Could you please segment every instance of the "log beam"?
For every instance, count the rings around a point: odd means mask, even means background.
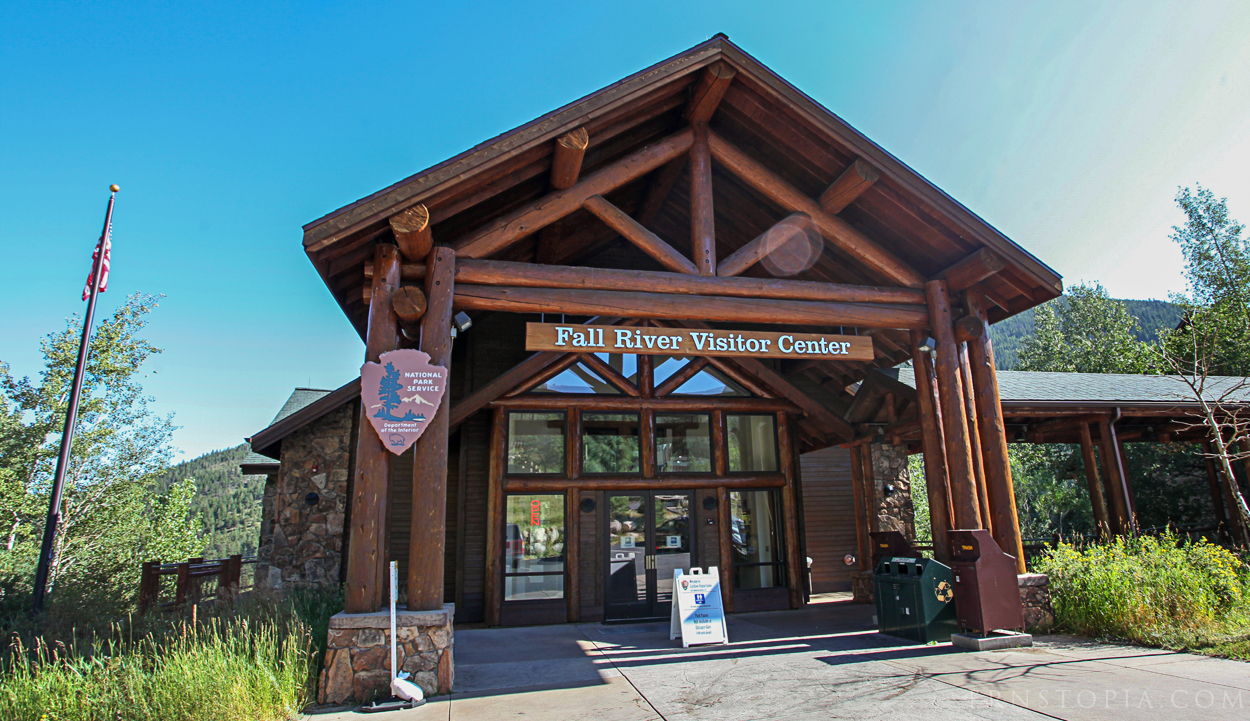
[[[695,135],[689,152],[690,190],[691,252],[700,275],[713,276],[717,274],[711,158],[708,141],[708,129],[705,122],[696,122],[691,124]]]
[[[1119,461],[1118,444],[1108,416],[1098,420],[1100,435],[1100,448],[1107,494],[1111,497],[1112,523],[1114,532],[1119,535],[1131,535],[1131,525],[1127,508],[1126,496],[1123,491],[1124,483]]]
[[[917,400],[926,486],[930,509],[930,519],[935,558],[942,563],[949,563],[950,553],[948,531],[954,526],[951,511],[951,498],[940,410],[935,398],[936,382],[935,372],[930,354],[920,350],[920,345],[926,342],[926,332],[913,329],[911,336],[917,394]]]
[[[975,397],[975,389],[967,344],[960,344],[960,359],[959,357],[961,377],[963,384],[965,409],[968,417],[968,426],[975,483],[983,526],[993,534],[993,523],[986,483],[985,469],[980,438],[979,423]]]
[[[685,273],[547,265],[493,260],[457,260],[456,282],[465,284],[644,292],[814,301],[883,303],[924,306],[926,302],[923,291],[907,288],[851,285],[819,282],[764,278],[726,277],[706,277]],[[402,266],[403,280],[424,280],[425,268],[406,264]],[[881,340],[898,348],[886,338]],[[369,269],[365,277],[372,277]]]
[[[864,479],[862,459],[858,445],[850,448],[850,463],[852,486],[852,504],[854,510],[857,548],[858,554],[858,567],[861,572],[871,571],[871,549],[869,531],[868,512],[864,503]]]
[[[397,243],[404,258],[409,261],[423,263],[433,245],[429,211],[424,204],[417,204],[398,213],[390,218],[389,222]]]
[[[723,62],[717,62],[705,68],[693,90],[692,94],[683,115],[691,123],[708,123],[737,73],[734,68]]]
[[[444,592],[444,551],[446,531],[446,491],[450,401],[448,391],[444,387],[444,397],[415,445],[412,482],[412,502],[407,581],[407,608],[416,611],[435,611],[443,608]],[[430,364],[445,368],[444,385],[450,381],[452,339],[450,334],[452,315],[455,254],[448,247],[436,247],[429,253],[426,289],[429,305],[421,323],[421,350],[430,356]]]
[[[368,420],[368,409],[361,404],[355,459],[355,475],[352,486],[351,522],[348,534],[345,610],[350,613],[365,613],[378,611],[383,603],[385,587],[386,540],[385,535],[391,454],[385,447]],[[398,342],[398,322],[392,310],[392,297],[400,282],[400,249],[394,245],[380,244],[375,247],[374,271],[366,337],[366,361],[377,362],[381,354],[396,349]]]
[[[784,523],[785,550],[790,601],[791,609],[801,608],[803,604],[806,573],[806,566],[802,562],[798,517],[799,509],[797,486],[795,477],[796,471],[790,418],[786,412],[778,412],[776,416],[778,439],[778,453],[779,467],[785,479],[785,484],[782,488],[782,511]]]
[[[426,297],[421,289],[413,286],[401,286],[394,293],[392,300],[392,308],[405,335],[412,340],[419,340],[420,326],[420,321],[427,309]]]
[[[484,593],[484,619],[487,626],[500,626],[503,597],[503,567],[505,520],[505,492],[504,475],[506,468],[507,412],[504,408],[495,408],[492,418],[490,441],[487,505]]]
[[[579,127],[561,136],[555,141],[552,162],[550,185],[557,190],[569,189],[575,185],[579,177],[585,152],[588,146],[589,139],[587,130],[583,127]]]
[[[729,170],[774,203],[792,212],[803,212],[810,216],[821,234],[835,250],[866,265],[871,271],[893,283],[907,287],[918,288],[924,286],[925,278],[900,259],[879,246],[840,218],[826,213],[816,202],[728,141],[715,133],[708,133],[711,154]]]
[[[672,295],[655,293],[525,288],[456,284],[455,306],[462,310],[483,310],[518,313],[564,313],[578,315],[625,315],[637,318],[699,320],[752,323],[899,328],[918,328],[927,325],[929,315],[923,310],[914,307],[874,304],[825,303],[803,301]]]
[[[798,235],[806,233],[812,226],[810,217],[802,213],[795,213],[783,219],[720,262],[714,274],[721,277],[737,276],[760,261],[769,254],[785,245]]]
[[[674,248],[614,205],[598,195],[594,195],[584,200],[583,207],[596,216],[663,266],[670,271],[696,275],[699,271],[697,266]]]
[[[979,503],[977,498],[966,409],[964,404],[962,382],[959,366],[959,351],[954,339],[950,302],[945,281],[937,280],[926,283],[932,332],[937,343],[936,358],[937,381],[955,525],[961,529],[982,529]]]
[[[989,250],[982,248],[964,258],[937,274],[934,278],[946,281],[950,293],[960,292],[970,287],[1001,270],[1005,267],[1005,262]]]
[[[686,129],[606,166],[586,177],[569,189],[553,192],[510,213],[461,238],[453,247],[458,257],[471,258],[482,258],[502,250],[518,240],[578,210],[589,197],[607,193],[641,176],[686,152],[692,144],[693,131]]]
[[[878,171],[861,158],[857,158],[843,172],[821,195],[818,200],[819,204],[828,214],[835,215],[840,212],[876,182],[880,177]]]

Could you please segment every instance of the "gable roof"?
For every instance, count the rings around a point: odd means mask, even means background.
[[[553,141],[573,129],[585,127],[590,137],[581,171],[584,176],[684,127],[682,111],[704,68],[721,63],[737,73],[709,124],[712,130],[812,198],[860,158],[880,173],[880,179],[837,215],[928,278],[983,249],[991,250],[1005,265],[981,283],[998,306],[990,310],[990,321],[997,321],[1061,294],[1058,274],[931,183],[721,35],[305,225],[304,249],[349,319],[364,337],[366,320],[364,264],[378,241],[390,242],[389,217],[421,202],[429,208],[433,237],[448,244],[547,193]],[[714,202],[718,255],[723,258],[775,222],[785,213],[715,163]],[[567,266],[587,262],[586,254],[605,247],[617,236],[585,211],[577,211],[560,222],[558,259]],[[648,227],[681,249],[689,232],[688,193],[678,181]],[[880,282],[870,271],[826,249],[824,258],[798,278],[874,285]],[[649,183],[655,182],[663,167],[612,192],[612,203],[636,216]],[[537,253],[536,236],[490,257],[503,260],[529,259]],[[879,364],[889,367],[910,355],[905,337],[896,333]]]
[[[1106,410],[1126,406],[1182,409],[1198,405],[1189,388],[1179,376],[1021,371],[997,371],[1001,402],[1006,413],[1016,409],[1039,409],[1078,406],[1092,410]],[[1250,404],[1250,380],[1241,377],[1213,376],[1208,378],[1204,391],[1204,399],[1214,402],[1228,394],[1223,403]],[[909,367],[878,369],[870,374],[857,394],[872,392],[874,387],[881,386],[893,392],[900,388],[906,388],[914,398],[915,388],[914,368]]]
[[[269,426],[247,439],[254,450],[243,463],[248,463],[252,456],[267,457],[269,463],[278,464],[281,440],[291,433],[332,411],[353,398],[359,396],[361,381],[357,378],[335,390],[296,388],[292,393]]]

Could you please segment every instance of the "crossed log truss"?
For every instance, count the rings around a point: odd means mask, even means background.
[[[865,328],[883,356],[930,358],[918,349],[931,332],[939,345],[933,373],[917,372],[923,437],[935,539],[942,557],[947,527],[991,528],[1004,549],[1023,560],[984,306],[987,300],[1006,309],[1008,304],[976,285],[1005,267],[1002,260],[982,249],[929,279],[841,218],[838,214],[879,179],[879,172],[858,158],[814,200],[707,126],[737,72],[721,61],[705,68],[684,110],[687,127],[583,176],[581,162],[592,139],[582,127],[554,139],[548,193],[458,238],[449,246],[435,246],[427,207],[416,203],[389,218],[397,246],[379,245],[364,269],[369,317],[366,343],[368,360],[399,346],[401,334],[442,362],[448,361],[450,315],[456,309],[521,313],[563,313],[703,328],[706,321]],[[348,565],[347,611],[372,611],[381,606],[389,455],[372,434],[360,433]],[[553,373],[577,359],[560,353],[538,353],[448,409],[445,404],[415,447],[414,498],[440,515],[446,499],[441,479],[446,475],[447,429],[533,378]],[[737,381],[785,404],[778,412],[795,416],[796,438],[823,444],[854,439],[854,428],[785,377],[757,360],[706,358],[690,368],[712,364]],[[658,272],[555,266],[558,221],[583,208],[666,269]],[[788,216],[725,258],[717,258],[712,182],[712,159]],[[741,276],[800,233],[816,233],[833,254],[863,269],[879,286],[866,286]],[[443,519],[413,514],[409,575],[409,608],[441,609]],[[649,229],[687,165],[690,171],[690,247],[687,255]],[[652,173],[647,191],[633,216],[604,198],[608,193]],[[522,239],[538,233],[536,263],[489,260]],[[848,363],[822,362],[837,393],[855,375]],[[957,327],[951,309],[951,295],[965,290],[966,316]],[[886,330],[911,330],[911,346],[886,337]],[[812,372],[817,366],[801,360],[790,371]],[[402,283],[422,281],[424,293]]]

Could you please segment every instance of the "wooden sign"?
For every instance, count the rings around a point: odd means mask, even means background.
[[[714,330],[537,323],[527,323],[526,349],[535,351],[596,352],[688,356],[735,356],[803,359],[808,358],[824,358],[837,360],[870,361],[874,358],[872,337],[825,334]]]
[[[402,454],[417,441],[438,408],[446,388],[447,369],[429,363],[429,355],[419,350],[403,349],[381,354],[379,363],[367,362],[361,368],[361,396],[369,419],[386,448],[396,455]]]

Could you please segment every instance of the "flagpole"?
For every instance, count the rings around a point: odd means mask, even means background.
[[[82,335],[65,420],[36,576],[32,604],[32,614],[39,614],[42,610],[50,567],[53,560],[55,537],[59,523],[64,480],[69,462],[73,437],[89,351],[89,345],[95,307],[102,279],[102,274],[111,227],[111,218],[118,186],[112,184],[103,228],[92,270],[88,303],[84,318]]]

